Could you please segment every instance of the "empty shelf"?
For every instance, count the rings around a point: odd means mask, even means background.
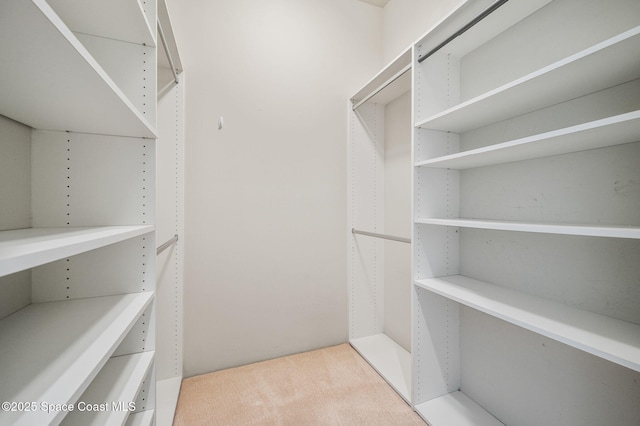
[[[0,99],[0,114],[35,128],[39,129],[153,138],[157,137],[154,128],[136,108],[93,57],[44,0],[2,2],[0,9],[0,39],[5,41],[0,48],[4,63],[12,66],[0,66],[0,78],[11,83],[4,87],[5,91]]]
[[[2,382],[0,397],[1,401],[25,401],[52,404],[73,404],[89,385],[154,297],[152,292],[32,304],[0,321],[0,375]],[[33,412],[0,412],[0,424],[24,425],[47,424],[61,420],[67,411],[47,411],[38,410]]]
[[[463,393],[458,391],[434,399],[415,406],[416,411],[432,426],[447,426],[451,425],[462,426],[502,426],[503,424]]]
[[[631,226],[605,226],[539,223],[508,221],[477,219],[453,218],[428,218],[426,219],[418,219],[414,222],[421,224],[461,227],[494,230],[498,230],[522,232],[543,233],[568,235],[621,238],[640,239],[640,228]]]
[[[139,236],[153,231],[153,226],[146,225],[144,226],[111,226],[83,228],[68,227],[64,228],[32,228],[0,232],[0,276],[16,272],[98,248]]]
[[[349,342],[360,354],[406,401],[410,403],[411,397],[411,357],[410,353],[393,340],[383,333],[361,338],[353,339]]]
[[[154,26],[149,25],[142,6],[139,0],[113,0],[106,2],[99,0],[47,0],[50,5],[72,31],[118,40],[134,43],[155,46]]]
[[[640,56],[628,53],[640,49],[640,26],[605,41],[481,95],[439,113],[416,124],[416,127],[460,133],[513,117],[635,79],[640,76]]]
[[[445,277],[417,280],[415,285],[460,303],[534,332],[540,334],[636,371],[640,371],[640,325],[574,308],[560,303],[501,287],[459,275]]]
[[[144,380],[153,362],[155,352],[151,351],[110,358],[91,384],[78,400],[77,409],[67,415],[62,422],[63,425],[78,425],[82,426],[95,425],[122,425],[127,419],[130,412],[135,410],[135,401]],[[82,405],[97,407],[99,410],[82,410]]]
[[[515,161],[525,160],[623,144],[640,141],[640,110],[629,113],[618,115],[532,136],[445,156],[419,162],[414,165],[419,166],[438,168],[465,169],[492,165]]]

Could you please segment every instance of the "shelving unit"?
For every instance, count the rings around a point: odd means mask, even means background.
[[[26,401],[53,404],[73,404],[78,396],[86,389],[153,299],[153,292],[118,296],[110,296],[32,304],[0,321],[0,341],[3,347],[0,351],[3,382],[1,390],[3,401]],[[67,412],[38,410],[33,412],[2,412],[2,423],[25,424],[59,422]]]
[[[449,424],[629,424],[639,418],[640,340],[638,269],[635,259],[640,252],[640,198],[637,191],[640,130],[638,126],[640,62],[637,56],[640,28],[640,5],[630,2],[557,0],[538,2],[508,2],[437,52],[432,49],[492,4],[484,1],[466,1],[415,44],[413,71],[414,102],[413,175],[413,406],[430,425]]]
[[[399,205],[403,202],[390,202],[389,190],[396,197],[410,182],[410,144],[409,94],[411,83],[411,49],[405,51],[360,89],[349,101],[350,138],[349,145],[349,222],[348,226],[350,343],[387,381],[405,400],[410,401],[411,389],[410,321],[409,312],[410,301],[409,248],[402,242],[381,240],[372,236],[352,233],[352,229],[373,233],[391,232],[405,238],[410,228],[409,193],[407,193],[406,206]],[[401,269],[402,258],[406,256],[406,277],[391,273]],[[386,160],[385,152],[390,149],[394,151],[397,162],[393,164]],[[406,142],[406,165],[402,162],[402,146]],[[407,176],[406,182],[401,180],[405,171]],[[389,262],[393,262],[393,267],[384,267]],[[402,133],[406,128],[406,141]]]
[[[153,226],[145,225],[143,226],[121,226],[49,228],[32,228],[4,231],[0,232],[0,276],[6,275],[102,247],[153,232]]]
[[[154,127],[115,82],[78,38],[44,0],[35,0],[27,2],[11,1],[3,5],[3,13],[0,19],[1,38],[14,41],[3,45],[3,56],[5,64],[0,70],[0,78],[11,83],[3,87],[4,95],[0,101],[0,110],[4,116],[38,129],[156,138]],[[149,52],[149,63],[153,62],[154,47],[139,45],[141,53]],[[31,48],[23,49],[28,44]]]
[[[156,34],[157,6],[155,0],[119,0],[105,4],[97,1],[11,0],[0,5],[0,35],[6,42],[0,48],[3,60],[0,69],[0,156],[7,156],[27,170],[15,179],[18,169],[3,167],[0,173],[2,201],[0,211],[0,365],[3,370],[0,393],[6,401],[28,401],[38,404],[35,412],[0,412],[1,424],[155,424],[156,336],[157,305],[155,261],[156,229],[156,75],[157,49]],[[79,404],[106,402],[112,409],[98,412],[81,411]],[[41,403],[73,405],[74,411],[58,407],[47,413]],[[135,411],[113,409],[113,402],[135,403]]]
[[[92,407],[97,407],[98,410],[75,411],[66,416],[63,422],[64,425],[94,425],[123,424],[129,414],[135,407],[129,403],[135,401],[144,380],[150,370],[154,356],[153,351],[111,358],[93,381],[90,386],[82,395],[79,400]]]

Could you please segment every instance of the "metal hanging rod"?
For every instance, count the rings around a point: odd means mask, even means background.
[[[352,105],[352,110],[356,110],[360,106],[365,103],[384,89],[391,84],[401,77],[407,72],[411,70],[411,64],[409,64],[382,84],[361,100],[353,106]]]
[[[179,236],[178,238],[178,234],[175,234],[174,237],[169,240],[157,248],[157,255],[158,255],[166,249],[172,245],[178,242]]]
[[[390,240],[406,243],[411,243],[411,239],[402,237],[394,236],[389,235],[358,230],[354,228],[352,228],[352,234],[358,234],[372,237]]]
[[[176,84],[180,83],[179,81],[176,69],[168,47],[160,21],[157,22],[158,35],[161,41],[168,60],[170,65],[171,70]]]
[[[418,63],[421,63],[436,52],[456,38],[461,35],[481,21],[492,13],[508,1],[509,0],[498,0],[465,25],[451,36],[437,46],[426,54],[418,58]]]

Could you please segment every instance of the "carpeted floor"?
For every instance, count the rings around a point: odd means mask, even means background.
[[[419,417],[385,381],[347,343],[336,346],[189,378],[183,381],[173,426],[216,425],[233,426],[256,425],[300,426],[331,425],[358,426],[426,425]]]

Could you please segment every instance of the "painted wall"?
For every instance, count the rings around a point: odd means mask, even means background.
[[[186,90],[186,196],[184,353],[185,377],[347,341],[346,246],[346,182],[347,98],[381,68],[381,41],[382,9],[357,1],[331,0],[276,0],[265,2],[246,0],[176,0],[168,2],[181,55],[190,80]],[[218,117],[224,116],[224,128],[218,131]]]

